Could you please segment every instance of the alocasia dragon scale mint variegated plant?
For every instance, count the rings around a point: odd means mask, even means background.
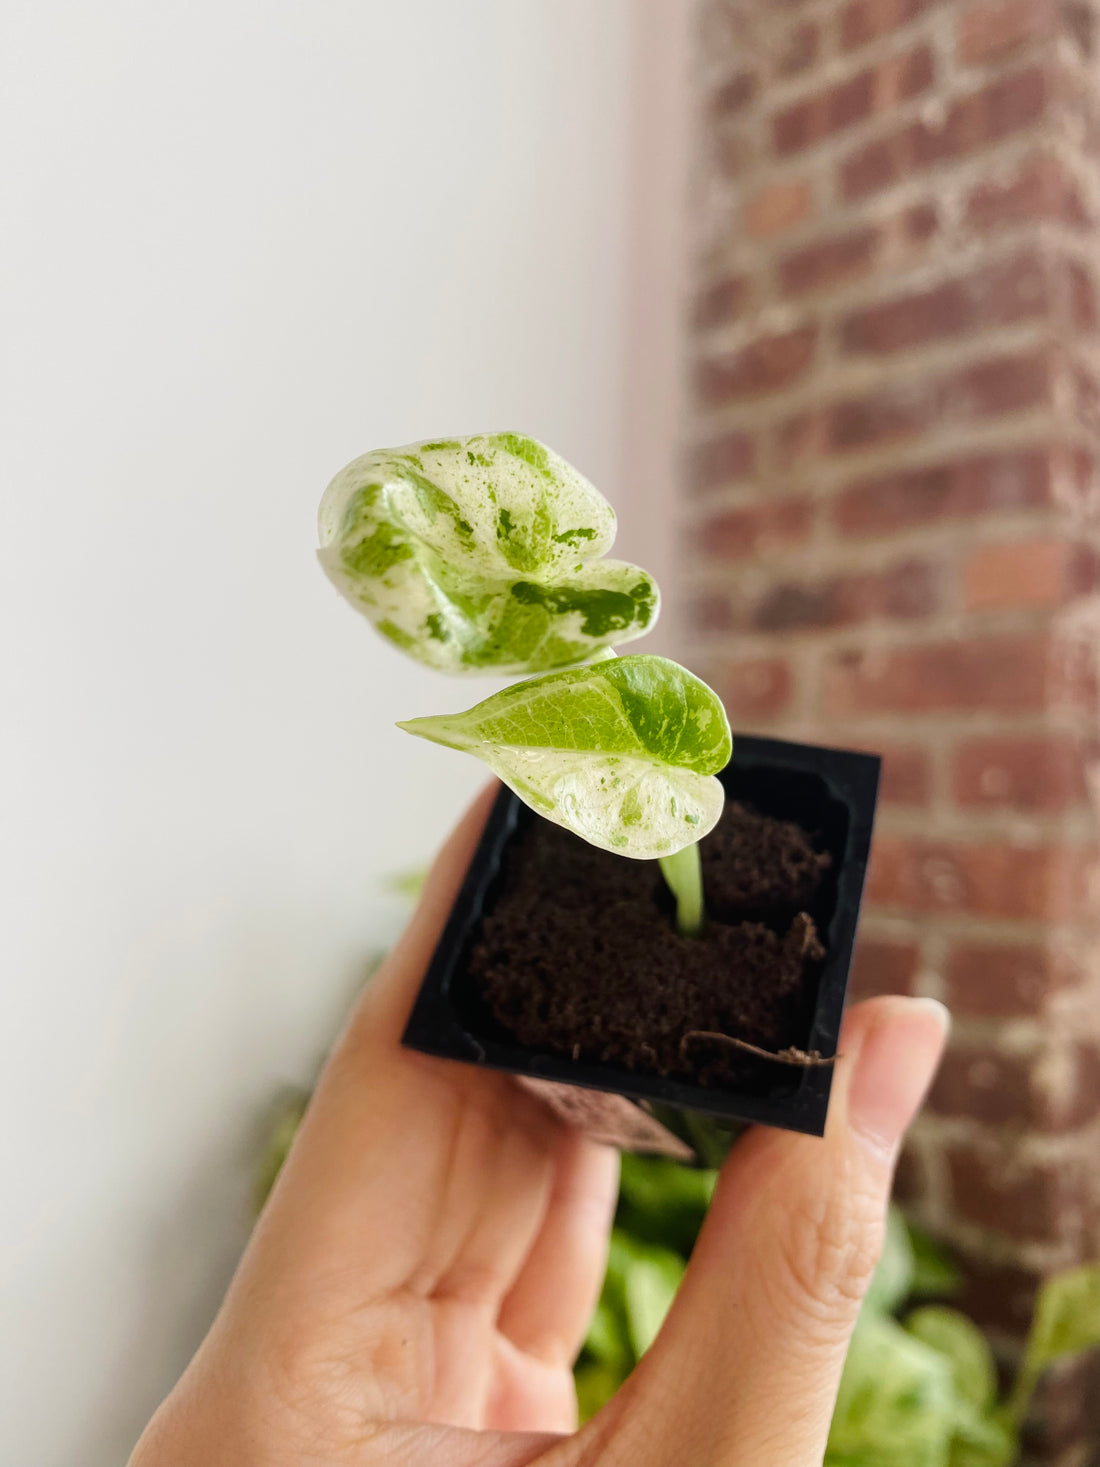
[[[651,629],[660,599],[654,579],[634,565],[605,558],[615,536],[615,515],[604,497],[562,458],[528,436],[500,433],[438,440],[366,454],[349,464],[330,484],[320,506],[321,564],[338,589],[396,647],[434,669],[449,673],[541,674],[505,689],[464,713],[413,720],[399,725],[413,734],[475,755],[536,812],[610,852],[641,859],[659,859],[678,898],[681,928],[697,929],[704,915],[696,844],[720,819],[725,796],[716,775],[731,757],[731,734],[721,701],[702,681],[671,660],[647,655],[616,658],[611,644],[631,641]]]
[[[581,1087],[619,1097],[630,1116],[631,1144],[649,1144],[636,1129],[640,1100],[822,1133],[829,1092],[829,1075],[805,1070],[834,1054],[870,836],[878,761],[868,756],[746,737],[735,752],[719,696],[691,672],[664,657],[616,652],[651,629],[659,609],[658,587],[643,568],[610,558],[616,518],[605,498],[561,457],[528,436],[498,432],[366,453],[343,469],[328,486],[320,507],[320,561],[333,583],[394,647],[438,672],[520,677],[472,708],[402,722],[407,732],[480,758],[504,784],[411,1014],[404,1043],[435,1054],[518,1071],[533,1083]],[[646,1119],[670,1151],[670,1134]],[[777,1081],[776,1065],[800,1071]]]

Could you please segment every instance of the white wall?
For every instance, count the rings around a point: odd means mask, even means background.
[[[475,765],[397,734],[392,720],[474,700],[488,686],[441,682],[390,652],[333,593],[312,561],[314,506],[330,473],[365,448],[443,433],[511,426],[544,437],[629,508],[622,427],[628,400],[626,267],[638,11],[625,0],[203,0],[155,5],[143,0],[7,0],[0,133],[5,156],[4,466],[0,568],[4,711],[0,736],[0,1126],[0,1467],[115,1467],[200,1336],[240,1246],[261,1114],[281,1084],[310,1076],[371,950],[401,918],[379,881],[426,856],[481,778]],[[652,507],[628,549],[667,543]]]

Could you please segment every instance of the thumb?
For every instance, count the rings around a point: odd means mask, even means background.
[[[948,1028],[947,1010],[932,1001],[895,997],[872,1000],[851,1010],[844,1027],[825,1139],[761,1129],[748,1134],[731,1152],[681,1290],[659,1338],[619,1395],[592,1425],[609,1433],[624,1462],[690,1464],[694,1467],[802,1467],[821,1461],[848,1343],[881,1248],[895,1159],[904,1132],[921,1103],[942,1052]]]

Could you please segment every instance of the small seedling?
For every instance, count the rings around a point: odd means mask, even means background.
[[[530,437],[501,433],[432,441],[361,456],[339,473],[325,492],[320,509],[321,564],[338,589],[398,649],[441,672],[529,675],[464,712],[416,719],[398,725],[410,733],[477,756],[532,809],[599,847],[633,859],[657,859],[675,898],[679,930],[694,935],[703,927],[704,909],[698,841],[718,823],[725,797],[717,775],[731,757],[731,736],[722,703],[707,685],[672,660],[646,655],[617,656],[613,647],[645,634],[656,620],[660,596],[652,576],[634,565],[605,558],[615,536],[615,515],[604,497],[563,459]]]

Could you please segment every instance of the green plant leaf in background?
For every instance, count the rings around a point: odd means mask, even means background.
[[[655,1338],[670,1307],[686,1267],[686,1259],[672,1249],[639,1240],[617,1225],[611,1235],[608,1263],[602,1294],[588,1333],[576,1373],[581,1420],[585,1420],[599,1409],[622,1383]]]
[[[955,1432],[948,1459],[948,1467],[1010,1467],[1018,1461],[1020,1447],[1018,1434],[1007,1419],[1002,1408],[981,1415],[961,1411],[956,1421]]]
[[[693,1168],[665,1158],[624,1154],[621,1163],[620,1191],[616,1219],[619,1229],[640,1242],[657,1244],[674,1250],[686,1259],[690,1254],[712,1198],[717,1178],[716,1171]]]
[[[624,1378],[623,1374],[614,1367],[589,1359],[578,1365],[574,1373],[579,1419],[582,1424],[592,1418],[613,1396]]]
[[[925,1306],[910,1313],[905,1320],[905,1329],[924,1344],[935,1350],[950,1363],[955,1404],[954,1433],[949,1458],[949,1467],[1006,1467],[1017,1459],[1019,1445],[1016,1434],[997,1406],[997,1372],[992,1350],[985,1336],[973,1322],[959,1311],[942,1306]]]
[[[432,441],[366,454],[345,467],[328,486],[319,510],[320,564],[339,590],[389,641],[416,659],[442,672],[537,672],[584,662],[600,649],[644,635],[657,617],[658,589],[649,574],[628,563],[602,559],[615,538],[615,513],[596,489],[564,460],[536,440],[513,432]]]
[[[398,724],[410,733],[478,756],[534,810],[597,846],[631,858],[650,859],[675,852],[707,835],[721,815],[725,793],[714,775],[727,764],[733,746],[722,702],[705,683],[674,662],[656,656],[636,655],[530,679],[495,694],[464,713],[421,718]]]
[[[947,1467],[955,1419],[955,1400],[950,1362],[901,1328],[894,1320],[877,1313],[862,1312],[844,1366],[825,1459],[827,1467]]]
[[[642,1356],[656,1337],[672,1304],[685,1270],[685,1261],[671,1250],[650,1245],[636,1245],[635,1255],[627,1271],[624,1284],[626,1309],[632,1343],[637,1357]]]
[[[911,1293],[914,1298],[927,1299],[937,1299],[948,1298],[958,1292],[962,1282],[960,1270],[947,1253],[921,1230],[908,1223],[908,1233],[913,1262]]]
[[[625,1295],[620,1288],[617,1299],[601,1297],[589,1325],[584,1348],[600,1364],[616,1372],[616,1383],[625,1377],[635,1362],[636,1355],[630,1333],[625,1306]]]
[[[901,1214],[896,1207],[889,1210],[882,1252],[863,1304],[864,1314],[892,1314],[910,1293],[914,1271],[914,1255],[909,1231]]]
[[[1023,1361],[1010,1401],[1010,1412],[1015,1422],[1021,1425],[1036,1385],[1047,1367],[1058,1360],[1100,1346],[1100,1263],[1070,1269],[1046,1280],[1040,1289]]]
[[[942,1306],[925,1306],[912,1312],[905,1320],[905,1328],[913,1336],[948,1359],[951,1364],[955,1393],[962,1402],[980,1413],[985,1413],[994,1406],[997,1383],[996,1367],[992,1351],[984,1335],[972,1321],[958,1311]]]
[[[253,1208],[256,1215],[262,1210],[286,1159],[308,1104],[311,1092],[307,1089],[294,1087],[278,1097],[267,1120],[265,1146],[255,1173],[253,1185]]]

